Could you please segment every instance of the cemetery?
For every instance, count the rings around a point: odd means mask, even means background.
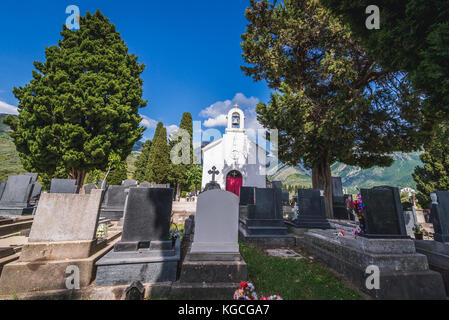
[[[0,21],[12,26],[5,55],[15,63],[0,65],[8,76],[0,80],[0,300],[340,300],[449,300],[449,118],[447,42],[449,7],[435,1],[426,7],[407,0],[395,5],[383,4],[362,26],[357,25],[368,8],[349,0],[297,1],[254,0],[231,3],[173,3],[180,15],[168,20],[159,12],[149,12],[163,19],[141,19],[134,10],[146,12],[148,3],[108,10],[111,20],[100,11],[83,13],[75,4],[65,10],[73,13],[57,35],[53,24],[63,13],[48,5],[45,19],[33,21],[35,43],[50,43],[43,53],[24,41],[14,44],[30,26],[22,18],[20,29],[11,22],[12,9]],[[177,13],[162,1],[151,9]],[[40,57],[31,73],[30,58]],[[182,313],[194,313],[186,303]],[[424,13],[428,19],[416,22]]]

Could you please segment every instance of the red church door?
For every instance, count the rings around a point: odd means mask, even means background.
[[[240,194],[240,188],[243,184],[243,180],[242,176],[240,172],[234,170],[230,172],[227,176],[226,181],[226,191],[231,192],[237,195],[238,197]]]

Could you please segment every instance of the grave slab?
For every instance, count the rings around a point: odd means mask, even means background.
[[[409,239],[384,239],[347,236],[337,238],[332,230],[310,230],[304,234],[304,238],[300,241],[307,252],[317,257],[332,269],[346,276],[350,281],[364,292],[376,299],[397,300],[420,300],[447,299],[442,278],[440,274],[430,270],[427,259],[424,255],[416,253],[414,242]],[[370,290],[366,287],[367,267],[376,265],[380,271],[380,288]]]
[[[331,228],[331,227],[326,217],[324,196],[322,196],[322,192],[319,190],[298,190],[298,197],[297,195],[299,214],[297,219],[286,223],[294,227],[302,229],[327,229]]]

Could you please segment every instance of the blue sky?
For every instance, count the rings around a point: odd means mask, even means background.
[[[162,121],[169,131],[174,130],[179,123],[183,112],[191,112],[194,119],[202,122],[204,128],[214,127],[223,131],[223,116],[233,104],[239,103],[246,113],[248,125],[252,128],[258,128],[254,108],[258,101],[268,102],[270,91],[264,82],[256,83],[250,78],[245,76],[239,68],[244,63],[241,56],[240,37],[245,30],[247,22],[244,15],[245,8],[250,4],[248,0],[233,0],[227,1],[207,0],[185,1],[181,0],[165,1],[91,1],[1,1],[0,8],[0,98],[0,112],[13,112],[18,102],[12,94],[12,89],[16,86],[22,86],[31,80],[33,61],[44,61],[44,47],[55,45],[60,38],[59,33],[68,16],[65,12],[68,5],[78,5],[83,16],[86,11],[95,12],[98,7],[115,25],[131,51],[136,54],[147,67],[142,76],[144,83],[144,97],[150,104],[140,112],[144,118],[143,124],[149,128],[143,135],[147,138],[151,138],[157,121]]]

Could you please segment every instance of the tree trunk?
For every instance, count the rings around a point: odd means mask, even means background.
[[[86,175],[87,172],[84,170],[80,170],[72,169],[71,172],[71,178],[76,180],[76,182],[77,188],[76,193],[79,193],[84,183],[84,182]]]
[[[332,193],[332,178],[330,165],[328,160],[326,156],[320,163],[315,165],[312,169],[312,178],[313,188],[316,189],[322,190],[324,191],[326,211],[326,218],[333,218]]]

